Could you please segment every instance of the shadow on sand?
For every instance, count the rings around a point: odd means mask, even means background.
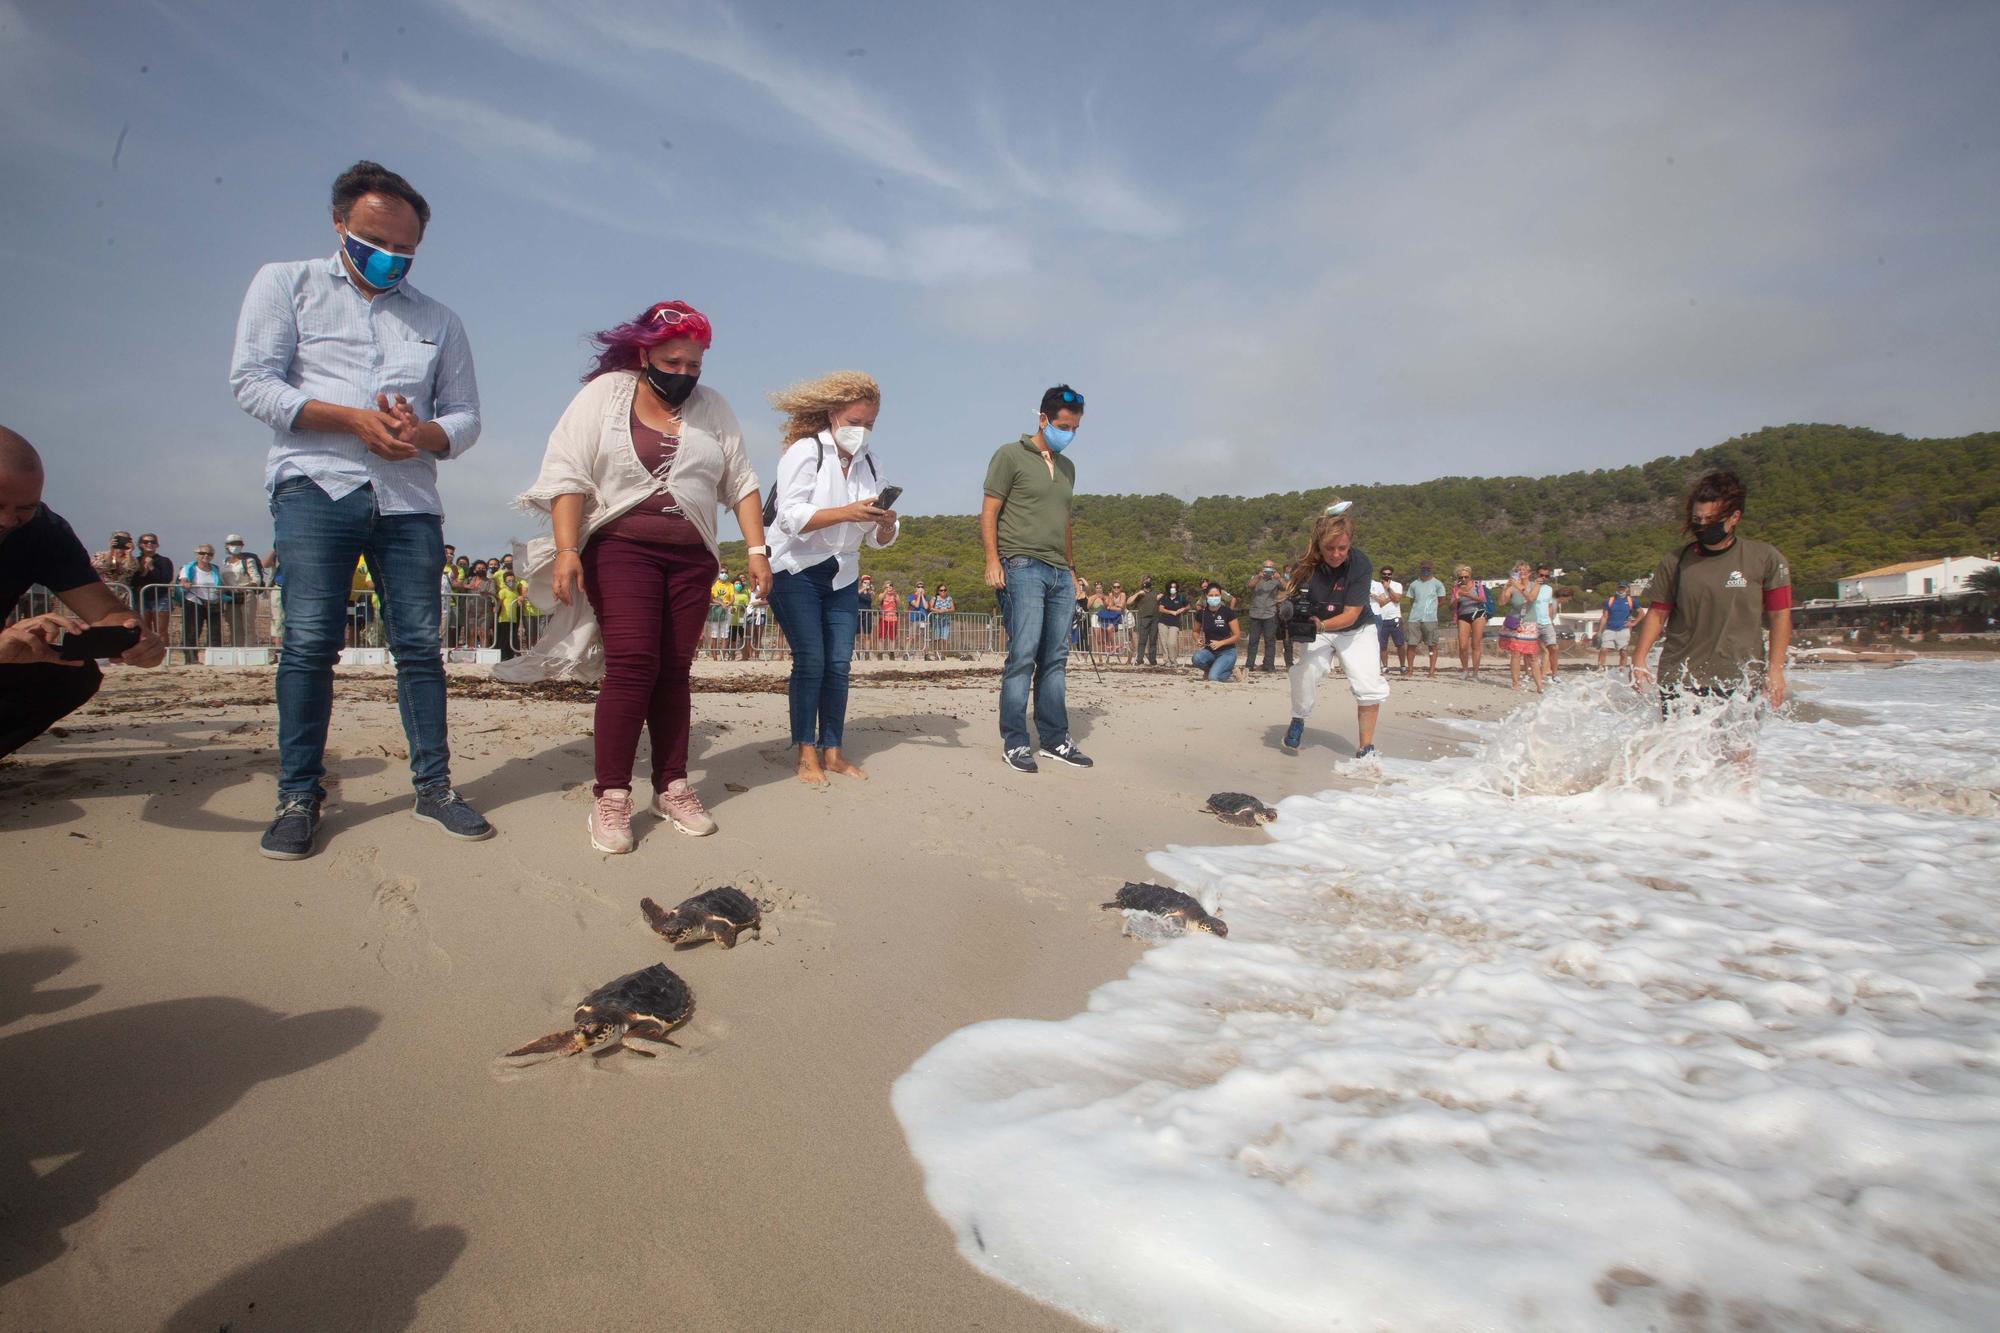
[[[93,1213],[102,1198],[160,1154],[211,1124],[258,1084],[306,1069],[357,1048],[376,1028],[380,1015],[355,1006],[288,1017],[239,999],[211,996],[161,1001],[71,1019],[0,1037],[0,1235],[0,1284],[33,1271],[65,1252],[61,1231]]]
[[[420,1226],[412,1199],[398,1198],[369,1206],[315,1237],[274,1252],[239,1269],[181,1307],[161,1325],[161,1333],[247,1333],[263,1329],[302,1333],[312,1330],[400,1330],[415,1326],[420,1297],[443,1278],[467,1247],[467,1232],[450,1224]]]
[[[1308,757],[1314,748],[1321,747],[1330,750],[1338,757],[1354,757],[1357,751],[1357,746],[1354,740],[1308,725],[1304,730],[1299,754]],[[1280,722],[1268,727],[1266,733],[1266,744],[1273,749],[1283,752],[1282,742],[1288,723]]]
[[[699,782],[703,801],[711,811],[721,811],[736,795],[731,786],[749,789],[792,780],[792,753],[784,723],[769,728],[741,728],[752,737],[727,748],[715,748],[720,737],[738,733],[737,724],[698,718],[691,730],[689,764]],[[574,736],[532,755],[512,758],[490,773],[459,785],[463,797],[488,816],[520,802],[553,794],[579,782],[589,782],[592,775],[590,740]],[[960,733],[969,725],[965,719],[937,711],[849,719],[844,752],[859,764],[902,745],[961,747]],[[651,741],[642,736],[633,772],[643,800],[651,798],[647,775]]]
[[[55,1013],[88,999],[102,988],[95,984],[47,990],[39,989],[42,983],[58,975],[76,962],[79,957],[75,950],[60,945],[0,951],[0,1027],[26,1017]]]

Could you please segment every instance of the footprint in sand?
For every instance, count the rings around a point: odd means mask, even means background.
[[[418,905],[419,880],[412,876],[394,876],[378,883],[374,897],[375,924],[373,950],[377,962],[389,974],[400,977],[442,977],[451,973],[451,956],[434,941]]]

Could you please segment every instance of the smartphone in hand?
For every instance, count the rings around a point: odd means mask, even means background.
[[[903,492],[903,487],[891,485],[885,488],[875,502],[877,507],[884,510],[892,510]]]
[[[58,648],[58,656],[65,661],[82,661],[116,657],[137,644],[142,632],[136,627],[102,626],[66,635]]]

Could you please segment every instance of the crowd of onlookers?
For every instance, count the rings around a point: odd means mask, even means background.
[[[1135,588],[1075,576],[1076,617],[1070,646],[1116,663],[1194,668],[1213,681],[1292,666],[1295,651],[1281,624],[1281,606],[1294,592],[1286,570],[1267,559],[1239,595],[1215,580],[1143,577]],[[1370,583],[1383,669],[1412,677],[1420,664],[1435,679],[1440,655],[1455,653],[1462,676],[1477,677],[1489,645],[1505,655],[1514,686],[1529,678],[1539,690],[1560,658],[1557,616],[1575,591],[1556,587],[1552,566],[1520,563],[1506,579],[1479,580],[1461,563],[1448,582],[1425,560],[1407,585],[1386,565]],[[148,629],[175,648],[276,646],[282,628],[283,570],[276,552],[254,553],[239,533],[226,536],[220,559],[213,544],[200,543],[180,566],[162,553],[156,533],[116,531],[92,559],[97,572],[140,611]],[[857,656],[933,661],[996,648],[984,616],[960,620],[948,583],[917,581],[908,593],[865,572],[860,578]],[[440,580],[445,648],[497,650],[505,661],[533,642],[543,615],[514,571],[514,555],[472,558],[447,543]],[[768,602],[747,579],[724,567],[713,582],[701,656],[756,661],[785,652]],[[1633,624],[1641,609],[1622,580],[1603,603],[1597,628],[1598,666],[1628,665]],[[366,562],[356,562],[349,619],[349,647],[379,647],[383,642],[380,605]]]
[[[253,552],[239,533],[226,536],[220,559],[212,542],[197,543],[189,560],[178,565],[163,553],[156,533],[118,530],[91,559],[98,576],[140,614],[147,628],[172,648],[276,647],[282,632],[284,571],[277,552]],[[446,649],[497,649],[505,660],[531,643],[543,612],[528,598],[525,584],[514,575],[512,553],[483,559],[461,555],[448,543],[439,585],[443,642]],[[346,635],[348,647],[381,647],[384,641],[379,597],[365,560],[357,560],[352,582]]]
[[[1209,680],[1276,671],[1280,654],[1288,671],[1294,662],[1293,640],[1283,630],[1284,604],[1295,592],[1289,572],[1267,558],[1240,595],[1215,580],[1143,577],[1135,588],[1075,576],[1076,617],[1071,646],[1119,664],[1191,666]],[[1557,587],[1554,566],[1520,563],[1506,579],[1476,580],[1470,565],[1457,565],[1449,582],[1438,577],[1433,561],[1420,561],[1416,578],[1404,583],[1390,564],[1376,571],[1369,587],[1383,670],[1413,677],[1419,665],[1435,680],[1440,655],[1455,652],[1462,677],[1478,677],[1489,642],[1508,655],[1510,682],[1518,687],[1525,674],[1538,690],[1557,667],[1560,654],[1559,620],[1565,604],[1581,600],[1575,590]],[[1625,580],[1595,608],[1602,616],[1588,632],[1598,643],[1597,666],[1628,666],[1633,623],[1642,610]]]

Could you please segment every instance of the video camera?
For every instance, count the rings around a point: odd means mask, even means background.
[[[1309,642],[1317,638],[1318,626],[1309,589],[1302,586],[1295,589],[1291,595],[1278,602],[1277,610],[1282,632],[1288,640],[1296,642]]]

